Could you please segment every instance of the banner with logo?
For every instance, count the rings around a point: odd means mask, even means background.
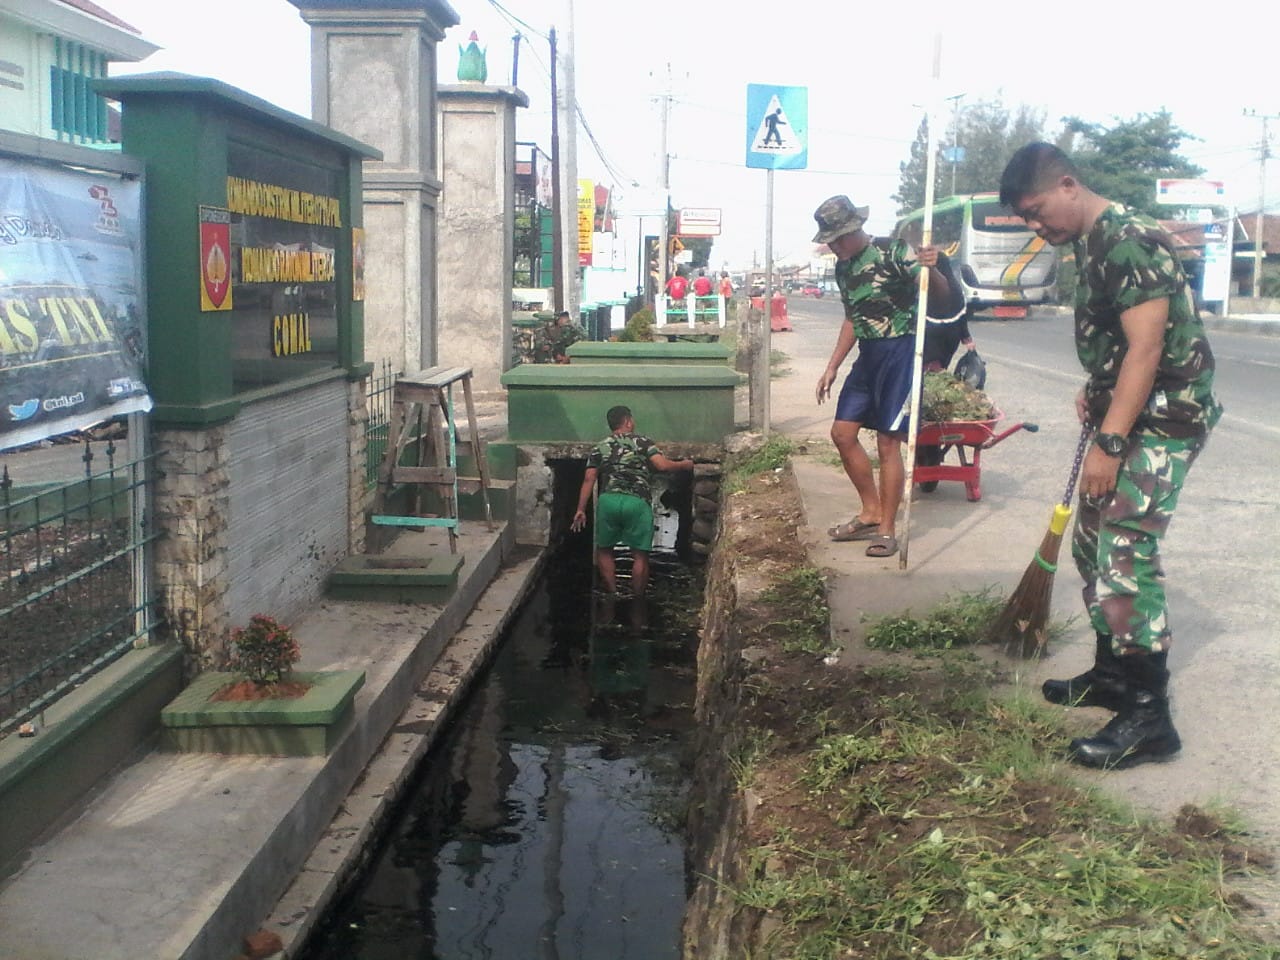
[[[118,415],[152,409],[143,379],[144,343],[140,284],[140,184],[108,174],[0,157],[0,451],[86,427]]]

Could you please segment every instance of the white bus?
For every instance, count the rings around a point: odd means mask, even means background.
[[[997,317],[1024,318],[1030,305],[1054,302],[1056,292],[1057,257],[1053,248],[1027,227],[1023,219],[1001,204],[995,192],[952,196],[936,202],[933,208],[932,239],[949,257],[960,282],[969,314],[988,313]],[[903,217],[895,227],[894,238],[918,239],[924,212],[922,208]]]

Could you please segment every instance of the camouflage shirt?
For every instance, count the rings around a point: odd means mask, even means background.
[[[587,467],[600,470],[603,481],[602,492],[628,494],[649,501],[651,496],[651,470],[650,457],[661,452],[651,439],[633,434],[613,434],[594,446],[588,456]]]
[[[1119,317],[1124,311],[1156,298],[1169,298],[1163,350],[1148,405],[1138,420],[1135,428],[1161,436],[1186,439],[1204,435],[1218,420],[1223,410],[1212,392],[1215,362],[1187,280],[1173,249],[1171,237],[1152,219],[1114,203],[1103,212],[1087,235],[1076,242],[1076,259],[1082,270],[1076,295],[1075,326],[1078,356],[1089,378],[1084,391],[1093,422],[1100,423],[1110,403],[1127,345]]]
[[[913,333],[918,297],[918,281],[919,265],[910,248],[904,241],[872,241],[858,256],[836,262],[835,274],[846,317],[853,325],[857,339],[875,339],[904,336]]]

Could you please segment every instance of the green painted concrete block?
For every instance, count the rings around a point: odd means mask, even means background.
[[[648,342],[579,341],[568,348],[567,352],[572,363],[641,363],[710,364],[727,365],[731,354],[729,348],[718,343],[676,342],[660,341]]]
[[[255,701],[211,701],[217,691],[241,678],[238,674],[215,671],[203,673],[161,711],[161,745],[170,751],[285,756],[325,755],[334,747],[352,720],[354,696],[365,680],[364,671],[350,671],[294,672],[290,679],[313,684],[303,696],[292,699],[271,699]]]
[[[639,433],[661,442],[717,443],[734,430],[734,390],[741,378],[727,366],[709,364],[601,363],[557,365],[520,365],[506,372],[501,379],[508,392],[508,439],[519,442],[591,442],[609,433],[604,414],[611,407],[620,403],[631,408]]]
[[[444,554],[430,557],[371,555],[348,556],[330,572],[326,592],[333,599],[410,603],[441,603],[447,600],[456,588],[458,573],[465,559],[462,554]]]

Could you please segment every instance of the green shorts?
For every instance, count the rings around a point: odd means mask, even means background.
[[[597,548],[608,548],[622,543],[632,549],[647,552],[651,550],[653,537],[653,519],[651,503],[633,495],[620,493],[604,493],[599,496],[596,514],[595,541]]]

